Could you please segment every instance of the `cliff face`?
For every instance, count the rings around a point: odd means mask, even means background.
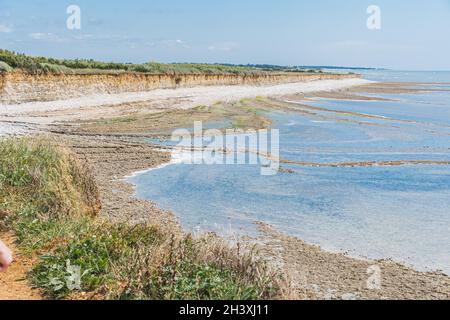
[[[239,75],[225,75],[205,74],[197,75],[193,74],[181,75],[126,74],[67,75],[51,74],[34,75],[18,72],[0,73],[0,103],[13,104],[34,101],[47,101],[58,100],[96,94],[104,94],[147,91],[158,89],[201,86],[226,85],[264,85],[321,80],[352,78],[359,77],[358,75],[307,74],[293,74]]]

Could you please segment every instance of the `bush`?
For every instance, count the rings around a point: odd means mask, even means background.
[[[238,247],[229,247],[220,239],[214,236],[207,236],[199,238],[188,236],[177,238],[172,235],[165,235],[164,242],[153,248],[136,248],[128,259],[128,263],[118,263],[113,270],[119,280],[120,286],[111,289],[111,297],[116,299],[199,300],[211,299],[216,300],[254,300],[274,297],[277,293],[276,282],[276,275],[269,272],[263,262],[255,257],[252,252],[239,252]]]
[[[74,70],[63,65],[60,65],[48,63],[41,63],[40,65],[42,69],[42,71],[50,73],[61,74],[72,74],[76,72]]]
[[[0,72],[10,72],[14,69],[10,67],[6,62],[0,61]]]
[[[0,71],[3,64],[4,71],[10,71],[14,69],[20,70],[32,73],[62,73],[66,74],[77,73],[108,72],[133,72],[144,73],[167,74],[248,74],[260,74],[263,72],[254,67],[208,64],[165,64],[153,62],[140,64],[105,62],[83,59],[68,60],[64,59],[57,59],[42,57],[34,57],[16,53],[6,50],[0,49]]]
[[[0,140],[0,199],[2,203],[9,202],[13,203],[17,212],[22,211],[24,207],[32,205],[39,213],[41,218],[45,219],[60,218],[74,216],[94,215],[100,211],[99,193],[94,180],[86,167],[81,164],[67,149],[57,146],[51,141],[41,138],[36,139],[30,138]]]

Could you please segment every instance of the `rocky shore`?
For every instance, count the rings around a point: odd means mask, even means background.
[[[255,245],[259,253],[275,268],[286,276],[288,292],[285,293],[285,298],[294,299],[450,299],[450,277],[438,272],[429,273],[419,272],[409,267],[390,261],[373,261],[353,258],[341,253],[326,252],[319,247],[308,244],[300,239],[288,236],[261,222],[256,222],[262,235],[256,238],[246,237],[241,240],[250,245]],[[96,177],[100,190],[103,207],[102,216],[113,221],[135,223],[153,223],[183,232],[174,214],[159,209],[154,203],[135,198],[134,187],[124,181],[124,177],[134,172],[158,166],[170,160],[170,155],[162,151],[156,146],[133,141],[127,138],[94,136],[62,135],[63,142],[74,150],[80,159],[84,159]],[[370,282],[374,272],[379,272],[380,280],[380,287]]]
[[[229,119],[264,126],[265,122],[258,113],[239,100],[249,96],[256,100],[259,108],[265,108],[266,100],[256,98],[261,95],[280,96],[291,94],[315,96],[315,92],[322,91],[316,96],[358,98],[358,89],[354,85],[369,85],[364,81],[353,77],[349,79],[280,84],[266,87],[253,87],[226,86],[158,91],[120,95],[121,90],[131,91],[140,89],[140,85],[152,87],[153,80],[122,79],[123,86],[101,88],[93,84],[85,91],[57,85],[54,91],[47,94],[55,84],[54,79],[33,79],[38,82],[36,91],[26,94],[32,80],[23,85],[19,77],[13,81],[3,79],[3,94],[0,109],[0,124],[4,129],[8,125],[22,134],[44,133],[52,136],[71,148],[90,168],[98,184],[102,203],[101,215],[104,219],[134,224],[145,223],[157,224],[173,230],[183,231],[172,213],[161,210],[152,202],[136,199],[133,187],[123,179],[134,172],[151,168],[170,161],[170,154],[159,147],[148,143],[142,138],[163,136],[171,130],[196,120],[221,120],[225,116]],[[340,253],[328,253],[299,239],[285,235],[263,223],[256,222],[261,232],[260,237],[242,239],[248,243],[256,246],[261,255],[284,275],[288,283],[284,298],[297,299],[450,299],[450,277],[440,273],[422,273],[405,266],[388,261],[370,261],[352,258]],[[106,93],[117,93],[113,100],[91,100],[81,106],[76,104],[77,100],[47,103],[46,100],[61,97],[78,97],[82,95],[100,91]],[[274,109],[293,108],[279,99],[270,102]],[[205,78],[200,77],[195,80],[185,80],[185,86],[202,84]],[[156,85],[174,86],[173,79],[169,77]],[[217,79],[217,83],[230,85],[230,80]],[[382,91],[381,85],[373,85],[372,92]],[[373,282],[371,276],[379,272],[380,279]],[[277,79],[269,78],[264,80],[273,84]],[[99,86],[109,81],[102,78]],[[389,86],[398,90],[404,90],[399,86]],[[28,103],[38,97],[40,102]],[[90,78],[94,83],[101,78]],[[13,101],[17,105],[5,104]],[[209,107],[215,103],[216,109]]]

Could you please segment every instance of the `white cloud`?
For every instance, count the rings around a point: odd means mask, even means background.
[[[84,34],[72,34],[64,36],[52,33],[38,32],[28,34],[28,38],[37,41],[56,43],[106,43],[109,45],[117,45],[126,46],[133,49],[136,49],[140,47],[149,47],[153,48],[155,47],[175,49],[190,49],[191,47],[189,43],[180,39],[165,39],[153,40],[155,41],[139,38],[131,38],[125,35],[113,35],[101,34],[99,35],[86,33]]]
[[[208,47],[208,50],[213,51],[231,51],[237,48],[238,46],[238,44],[234,42],[220,42],[222,43],[217,43],[213,44]]]
[[[68,40],[66,39],[62,38],[52,33],[31,33],[28,35],[31,39],[35,40],[53,42],[63,42]]]
[[[11,26],[0,24],[0,33],[11,33],[13,30]]]
[[[186,42],[182,40],[178,39],[174,40],[164,40],[160,41],[160,45],[161,44],[166,47],[182,47],[188,49],[190,48],[190,45]]]
[[[50,33],[31,33],[30,35],[29,33],[29,37],[35,40],[45,40],[50,38],[54,35]]]

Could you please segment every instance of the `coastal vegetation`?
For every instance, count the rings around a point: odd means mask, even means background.
[[[271,72],[296,72],[321,73],[321,69],[315,69],[296,67],[289,67],[269,65],[244,65],[222,64],[175,63],[169,64],[154,62],[136,64],[130,63],[102,62],[89,59],[59,59],[43,57],[35,57],[7,50],[0,49],[0,72],[10,72],[16,70],[32,73],[81,74],[104,73],[122,73],[126,72],[133,73],[168,74],[219,74],[242,75],[259,75]]]
[[[0,71],[4,71],[19,70],[32,73],[58,73],[65,74],[88,73],[102,73],[109,72],[113,73],[128,72],[163,74],[260,74],[262,71],[256,68],[215,64],[190,64],[186,63],[174,64],[166,64],[154,62],[140,64],[107,62],[102,62],[89,59],[77,59],[73,60],[42,57],[34,57],[1,49],[0,52]]]
[[[95,180],[87,166],[58,140],[43,137],[9,138],[0,140],[0,229],[14,232],[19,250],[36,261],[28,276],[30,282],[47,297],[59,299],[73,298],[108,299],[267,299],[279,297],[281,288],[281,277],[274,272],[249,248],[229,244],[215,235],[194,236],[175,231],[170,232],[157,225],[134,225],[113,223],[100,217],[101,197]]]

